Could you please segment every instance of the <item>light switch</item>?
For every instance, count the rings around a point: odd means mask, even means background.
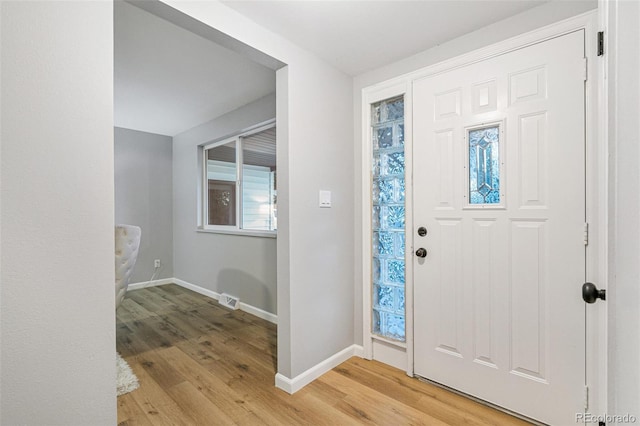
[[[331,191],[321,190],[319,192],[319,207],[324,208],[330,208],[331,206]]]

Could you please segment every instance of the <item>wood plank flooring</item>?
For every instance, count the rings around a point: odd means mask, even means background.
[[[525,425],[523,421],[439,388],[408,377],[404,372],[374,361],[353,357],[292,396],[274,387],[276,368],[276,326],[242,311],[231,311],[220,306],[216,301],[175,285],[166,285],[131,291],[117,311],[117,349],[130,365],[140,381],[140,388],[118,398],[118,425],[308,425]]]

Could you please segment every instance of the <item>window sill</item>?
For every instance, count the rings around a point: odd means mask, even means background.
[[[240,230],[236,229],[232,230],[216,229],[208,229],[200,227],[195,230],[198,232],[205,233],[222,234],[244,236],[252,237],[273,238],[277,238],[277,231],[246,230]]]
[[[371,339],[376,340],[384,342],[388,344],[406,349],[407,347],[407,343],[402,341],[392,339],[373,333],[371,333]]]

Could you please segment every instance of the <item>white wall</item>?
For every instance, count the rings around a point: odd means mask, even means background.
[[[547,3],[450,41],[402,60],[354,77],[354,172],[357,177],[362,174],[362,130],[361,115],[362,89],[461,55],[518,35],[596,8],[597,4],[595,0],[586,1],[556,1]],[[354,314],[355,340],[357,344],[362,344],[362,317],[362,255],[360,245],[362,238],[361,226],[362,198],[362,179],[355,179],[355,199],[354,222],[356,244],[354,254],[355,272],[354,279],[355,284],[354,295],[355,305]]]
[[[218,234],[197,231],[199,208],[197,187],[200,179],[198,147],[208,142],[240,132],[259,123],[275,118],[276,112],[276,102],[275,95],[271,95],[175,136],[174,140],[174,161],[173,165],[174,185],[174,276],[188,282],[219,293],[226,293],[239,297],[241,301],[276,315],[276,240],[271,238]]]
[[[279,232],[277,242],[278,284],[278,372],[291,379],[334,354],[353,344],[353,176],[352,79],[296,46],[291,42],[262,28],[252,21],[218,2],[182,2],[178,0],[162,0],[168,5],[287,64],[287,68],[280,69],[277,74],[278,148],[278,198]],[[333,190],[333,208],[318,209],[318,193],[320,189]]]
[[[150,280],[154,273],[154,259],[161,259],[161,267],[155,275],[155,279],[160,279],[173,277],[173,217],[172,137],[154,134],[116,127],[114,133],[115,189],[115,224],[128,224],[140,226],[142,230],[141,243],[137,262],[129,283],[136,283]]]
[[[2,346],[0,423],[4,425],[26,424],[33,425],[112,425],[116,423],[113,203],[113,18],[111,2],[4,2],[0,3],[1,25],[1,183],[1,313],[0,322]]]
[[[638,164],[640,157],[639,124],[640,108],[640,5],[637,1],[604,2],[602,13],[608,15],[607,47],[605,52],[608,66],[609,119],[608,123],[610,156],[609,163],[609,277],[607,299],[609,322],[608,396],[609,400],[608,413],[620,415],[631,414],[640,420],[640,214],[640,175]]]

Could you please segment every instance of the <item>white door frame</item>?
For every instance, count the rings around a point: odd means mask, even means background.
[[[406,371],[409,376],[413,376],[413,276],[412,263],[414,225],[412,215],[412,147],[413,141],[411,116],[412,108],[411,88],[414,80],[438,74],[490,58],[575,31],[584,30],[587,79],[585,83],[586,161],[586,220],[589,224],[589,242],[586,253],[586,280],[596,283],[599,288],[607,288],[607,252],[608,233],[607,226],[608,172],[607,161],[608,145],[602,118],[606,116],[606,107],[597,101],[599,96],[604,96],[603,59],[597,57],[596,46],[598,26],[597,11],[594,10],[419,70],[362,89],[362,213],[362,237],[363,341],[364,357],[381,361]],[[371,213],[372,209],[371,188],[371,164],[372,144],[370,126],[370,104],[398,95],[405,95],[405,112],[406,204],[406,328],[406,343],[398,343],[373,335],[371,331],[372,288],[371,266],[372,248]],[[606,372],[607,350],[607,303],[597,303],[587,307],[586,327],[588,331],[586,344],[587,368],[586,386],[591,390],[588,394],[588,412],[595,414],[605,413],[607,405],[607,376]],[[576,288],[576,297],[580,297],[580,291]]]

